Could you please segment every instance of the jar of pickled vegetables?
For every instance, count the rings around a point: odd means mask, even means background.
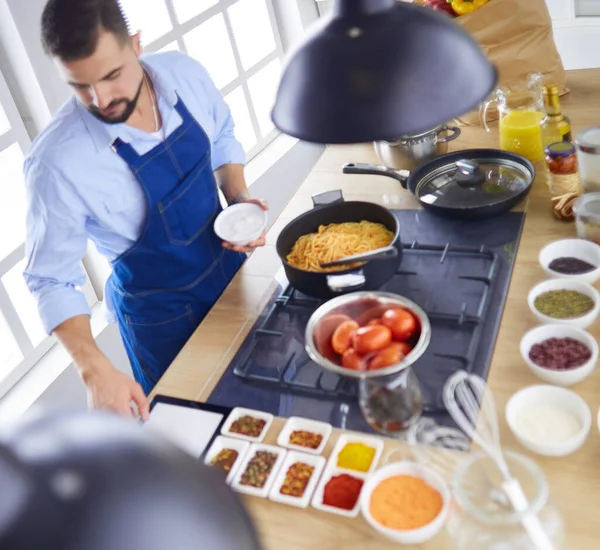
[[[567,220],[573,219],[572,206],[575,199],[581,194],[582,190],[578,170],[576,149],[570,142],[564,141],[550,144],[545,150],[546,170],[547,183],[552,201],[555,216],[560,219]]]

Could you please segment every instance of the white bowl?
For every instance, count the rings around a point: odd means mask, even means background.
[[[238,452],[238,456],[226,477],[226,483],[230,485],[239,467],[243,462],[247,452],[250,447],[250,443],[239,439],[235,439],[223,436],[218,436],[206,454],[204,461],[205,465],[210,466],[211,461],[216,457],[221,450],[226,449],[231,449]]]
[[[374,529],[391,540],[403,544],[421,544],[433,538],[443,527],[447,519],[451,502],[451,495],[449,487],[441,475],[433,469],[422,464],[408,461],[403,461],[396,463],[391,463],[381,468],[369,476],[361,494],[360,502],[362,515]],[[373,490],[384,480],[398,475],[408,475],[421,478],[441,494],[443,502],[442,509],[433,521],[418,529],[402,530],[393,529],[382,525],[373,518],[370,512],[370,503]]]
[[[269,495],[270,500],[302,508],[307,507],[320,477],[326,462],[324,457],[293,451],[288,452],[275,481]],[[301,462],[314,468],[313,472],[302,496],[298,497],[282,494],[280,491],[290,467],[299,462]]]
[[[285,459],[287,451],[277,446],[256,443],[251,445],[242,462],[236,471],[235,475],[232,480],[231,486],[235,491],[246,494],[263,498],[267,498],[276,479],[279,471]],[[277,455],[276,460],[262,488],[255,487],[241,484],[242,477],[249,463],[254,457],[258,451],[266,451]]]
[[[274,418],[272,414],[252,409],[248,409],[240,407],[236,407],[231,412],[221,429],[221,434],[230,437],[257,443],[262,442],[272,423]],[[253,437],[237,433],[231,431],[232,426],[235,421],[246,415],[251,416],[255,418],[264,420],[265,424],[259,436]]]
[[[360,510],[361,495],[368,475],[353,471],[350,473],[346,470],[332,468],[326,467],[315,491],[311,503],[312,507],[318,510],[346,517],[357,517]],[[352,510],[347,510],[324,504],[323,499],[325,487],[332,477],[344,474],[352,476],[363,481],[363,485],[360,492],[355,505]]]
[[[541,267],[545,270],[547,274],[554,278],[563,278],[593,284],[600,279],[600,246],[594,242],[582,239],[563,239],[551,243],[547,245],[540,251],[539,260]],[[584,274],[571,275],[559,273],[549,268],[549,265],[552,261],[562,257],[573,257],[587,262],[598,267],[592,271]]]
[[[591,413],[590,409],[583,399],[573,392],[564,388],[547,385],[536,385],[527,387],[515,393],[508,401],[505,411],[506,420],[512,432],[524,447],[535,453],[545,456],[565,456],[572,453],[581,447],[586,439],[591,427]],[[516,424],[517,414],[523,407],[534,404],[546,404],[564,407],[576,415],[582,425],[580,431],[568,440],[560,442],[543,442],[535,440],[520,432]]]
[[[546,324],[558,324],[574,326],[584,329],[588,327],[595,322],[600,312],[600,294],[594,287],[589,284],[570,279],[562,278],[555,278],[543,282],[533,287],[528,296],[528,304],[530,309],[540,322]],[[591,311],[579,317],[564,319],[553,318],[546,315],[537,310],[534,304],[537,297],[547,291],[562,290],[573,290],[589,296],[594,302],[594,306]]]
[[[217,217],[214,223],[214,230],[218,237],[227,242],[237,245],[245,245],[258,239],[267,226],[267,213],[259,205],[252,203],[238,203],[224,209]]]
[[[340,435],[332,452],[329,458],[327,468],[339,470],[349,474],[360,473],[364,474],[373,472],[375,469],[383,451],[384,445],[383,440],[376,438],[367,436],[355,435],[351,433],[345,433]],[[347,443],[362,443],[376,450],[369,468],[367,472],[361,472],[359,471],[341,467],[337,465],[338,456],[344,448]]]
[[[299,417],[289,417],[279,435],[277,441],[279,446],[298,451],[315,454],[321,454],[332,432],[332,425],[327,423]],[[322,440],[318,448],[313,449],[290,443],[290,435],[297,430],[308,431],[322,436]]]
[[[531,330],[524,335],[520,344],[521,355],[534,374],[544,381],[553,384],[561,386],[570,386],[584,380],[594,369],[598,361],[599,347],[594,337],[584,330],[574,326],[566,325],[542,325]],[[542,367],[533,362],[529,357],[530,351],[534,344],[540,343],[550,338],[571,338],[579,341],[586,345],[591,352],[591,357],[587,362],[578,367],[566,370],[558,371]]]

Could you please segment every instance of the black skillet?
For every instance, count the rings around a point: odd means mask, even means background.
[[[343,166],[343,172],[349,174],[371,174],[388,176],[398,180],[404,188],[409,190],[424,208],[438,215],[455,218],[472,219],[488,218],[500,214],[513,208],[528,194],[535,178],[535,169],[532,163],[520,155],[493,149],[474,149],[455,152],[440,156],[421,165],[412,172],[371,164],[349,163]]]

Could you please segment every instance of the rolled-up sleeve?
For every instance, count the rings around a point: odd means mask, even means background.
[[[24,273],[25,282],[38,303],[38,310],[44,327],[49,334],[53,332],[55,328],[68,319],[78,315],[91,313],[85,297],[80,288],[85,282],[85,275],[81,263],[87,247],[86,218],[77,195],[68,185],[62,185],[58,175],[52,170],[34,158],[27,158],[24,169],[27,193],[26,267]]]

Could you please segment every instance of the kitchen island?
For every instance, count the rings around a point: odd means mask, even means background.
[[[525,386],[541,383],[524,363],[519,352],[519,342],[524,333],[537,324],[527,305],[527,292],[537,283],[547,278],[538,262],[538,253],[545,244],[557,239],[575,237],[575,224],[557,221],[552,214],[542,162],[536,165],[538,175],[526,203],[520,206],[527,214],[488,379],[498,406],[503,447],[531,456],[547,475],[551,496],[564,516],[566,535],[565,549],[590,550],[598,548],[600,535],[596,504],[600,489],[600,440],[595,420],[600,402],[600,377],[598,370],[573,388],[591,407],[594,419],[590,435],[582,448],[571,456],[560,458],[546,458],[528,453],[513,437],[504,419],[504,406],[514,392]],[[384,196],[397,198],[392,208],[418,208],[417,202],[392,179],[368,175],[350,176],[340,173],[344,162],[378,162],[372,147],[366,145],[330,146],[267,234],[267,246],[252,255],[157,385],[154,393],[201,401],[206,401],[260,313],[276,285],[275,276],[282,265],[274,248],[278,232],[293,218],[312,207],[311,196],[327,190],[342,189],[346,199],[370,201],[390,207]],[[319,549],[369,550],[399,547],[374,532],[362,518],[348,519],[309,509],[303,510],[252,497],[243,497],[255,521],[265,548],[274,550]],[[568,78],[569,94],[562,99],[563,111],[570,116],[574,135],[584,128],[600,124],[600,70],[570,71]],[[452,149],[498,147],[497,131],[486,134],[480,127],[462,128],[462,136],[451,143]],[[420,549],[451,549],[449,538],[444,532]],[[404,444],[386,438],[383,460],[392,449],[400,449],[396,459],[410,453]],[[276,418],[264,441],[273,444],[285,420]],[[330,439],[323,455],[328,456],[336,440],[335,436]],[[600,328],[598,322],[589,329],[597,339],[600,335]]]

